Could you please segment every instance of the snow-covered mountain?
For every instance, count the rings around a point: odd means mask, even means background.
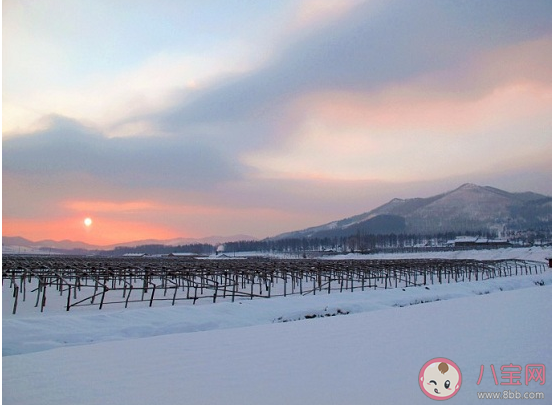
[[[463,232],[474,231],[478,232],[511,230],[544,229],[552,229],[552,197],[530,192],[512,193],[488,186],[481,186],[467,183],[454,190],[428,198],[395,199],[369,212],[319,226],[278,235],[272,239],[349,236],[358,232],[369,234],[385,234],[396,233],[429,234],[445,232]]]

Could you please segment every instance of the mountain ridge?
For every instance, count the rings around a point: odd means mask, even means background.
[[[283,233],[267,239],[271,240],[352,236],[356,234],[434,234],[452,232],[459,234],[463,232],[498,233],[512,230],[545,229],[552,232],[552,197],[529,191],[523,192],[509,192],[493,187],[466,183],[455,189],[425,198],[418,197],[402,199],[397,197],[372,210],[328,223],[299,230]],[[18,236],[2,236],[3,246],[32,248],[37,249],[54,249],[109,250],[121,247],[132,247],[156,244],[170,246],[193,244],[206,244],[217,245],[223,243],[258,239],[248,235],[239,234],[225,237],[221,236],[212,236],[204,238],[180,238],[161,240],[151,239],[127,242],[103,246],[68,240],[57,241],[48,239],[35,242]]]
[[[111,250],[120,247],[134,247],[146,245],[153,245],[157,244],[161,245],[174,246],[196,244],[208,244],[215,245],[223,243],[244,240],[255,240],[258,238],[248,235],[239,234],[227,236],[211,236],[203,238],[178,238],[162,240],[152,239],[140,240],[114,244],[110,245],[96,245],[87,243],[80,241],[74,241],[66,239],[57,241],[49,239],[34,241],[18,236],[2,236],[2,244],[9,246],[17,246],[29,248],[42,249],[46,248],[70,250],[74,249],[89,250]]]
[[[318,226],[276,235],[272,239],[303,238],[345,236],[360,232],[368,234],[410,233],[415,234],[432,234],[450,232],[489,232],[500,233],[506,230],[525,229],[533,227],[542,227],[552,230],[552,197],[532,192],[509,192],[493,187],[466,183],[455,189],[426,198],[419,197],[404,199],[396,198],[370,211]],[[404,220],[404,227],[399,225]]]

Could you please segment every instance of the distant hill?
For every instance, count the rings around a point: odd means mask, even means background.
[[[501,232],[505,230],[552,229],[552,197],[530,192],[512,193],[491,187],[472,184],[464,184],[457,189],[428,198],[395,199],[375,209],[365,213],[319,226],[278,235],[271,239],[327,237],[337,237],[353,235],[359,232],[366,234],[433,234],[449,232],[459,233],[466,232]]]
[[[49,240],[33,241],[17,236],[12,237],[8,236],[2,236],[2,243],[3,247],[10,247],[9,252],[17,254],[18,248],[41,250],[49,249],[66,250],[109,250],[118,247],[133,247],[147,245],[162,245],[173,246],[197,244],[208,244],[215,245],[223,243],[244,240],[253,240],[257,239],[248,235],[233,235],[228,237],[220,236],[214,236],[196,239],[192,238],[179,238],[167,240],[158,240],[154,239],[134,241],[106,246],[93,245],[78,241],[64,240],[59,241]]]
[[[47,240],[33,241],[17,236],[13,237],[7,236],[2,236],[2,246],[21,247],[37,249],[46,249],[50,248],[55,249],[65,249],[69,250],[76,249],[92,250],[100,248],[100,247],[82,242],[77,241],[65,240],[56,241],[54,240]]]

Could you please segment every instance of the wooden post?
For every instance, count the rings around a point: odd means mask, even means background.
[[[151,307],[153,303],[155,291],[156,291],[156,285],[154,285],[152,289],[152,292],[149,303],[149,307]]]
[[[96,295],[98,288],[98,280],[99,279],[95,278],[95,286],[94,293],[91,298],[91,304],[93,304],[95,300]]]
[[[26,278],[24,273],[23,276],[21,278],[21,286],[23,295],[22,299],[24,303],[26,299]]]
[[[17,305],[18,303],[19,287],[16,283],[14,289],[14,304],[12,314],[16,314]]]
[[[213,303],[216,303],[217,294],[218,290],[218,287],[219,285],[217,281],[215,281],[215,290],[213,296]]]
[[[176,305],[175,304],[176,297],[178,289],[178,285],[175,285],[174,288],[174,292],[172,300],[172,306]]]
[[[251,281],[250,294],[250,298],[252,301],[253,297],[254,283],[254,275],[253,273]]]
[[[103,306],[105,295],[107,290],[107,286],[106,288],[105,284],[102,292],[101,299],[99,307],[99,310],[101,310]]]
[[[66,311],[69,311],[70,309],[71,290],[71,285],[68,285],[68,291],[67,302]]]
[[[38,279],[37,296],[36,302],[35,304],[35,308],[39,306],[38,305],[40,301],[40,294],[42,287],[42,282],[40,276]]]
[[[41,305],[41,312],[43,312],[46,302],[46,283],[43,283],[43,291]]]
[[[234,277],[232,288],[232,297],[231,301],[234,302],[235,300],[236,289],[237,289],[239,281],[239,276],[237,273]]]

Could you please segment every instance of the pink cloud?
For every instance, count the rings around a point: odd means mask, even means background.
[[[70,200],[62,203],[63,206],[73,211],[81,212],[98,213],[128,212],[150,210],[156,208],[158,208],[155,203],[146,201],[131,201],[123,202],[101,201]]]
[[[304,95],[295,101],[294,109],[302,111],[305,120],[319,120],[328,125],[376,129],[423,129],[440,131],[447,130],[469,130],[484,124],[490,120],[515,120],[547,113],[551,99],[552,85],[552,37],[507,46],[482,55],[453,70],[424,75],[404,83],[396,83],[374,92],[316,92]]]
[[[311,92],[300,97],[292,103],[296,116],[300,116],[293,131],[294,136],[279,149],[266,150],[245,156],[247,163],[257,167],[265,176],[295,179],[348,179],[398,181],[402,180],[419,181],[440,176],[456,176],[470,173],[493,171],[506,155],[510,161],[525,161],[529,158],[549,149],[549,133],[552,123],[552,55],[552,37],[500,48],[465,63],[454,70],[431,76],[422,76],[403,83],[396,83],[372,92]],[[453,91],[460,81],[463,92]]]

